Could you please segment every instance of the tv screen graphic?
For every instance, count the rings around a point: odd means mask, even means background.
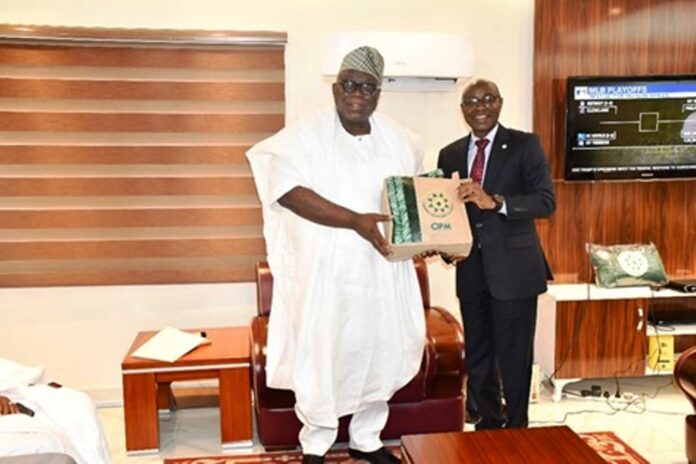
[[[678,178],[696,177],[696,76],[652,76],[648,77],[569,77],[566,107],[566,135],[565,180]]]

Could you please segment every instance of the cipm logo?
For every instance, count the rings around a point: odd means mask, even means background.
[[[423,206],[426,211],[431,215],[437,217],[444,217],[448,215],[452,212],[453,208],[452,204],[443,192],[433,192],[428,194],[424,201]]]
[[[430,228],[435,231],[451,230],[452,229],[451,224],[450,224],[446,222],[435,222],[431,223]]]

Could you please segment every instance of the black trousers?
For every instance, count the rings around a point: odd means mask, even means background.
[[[464,325],[466,353],[466,363],[468,375],[468,392],[472,395],[482,420],[476,425],[476,429],[528,427],[528,407],[533,359],[534,336],[537,311],[537,297],[512,300],[499,300],[491,297],[484,279],[475,279],[479,282],[467,282],[480,287],[474,296],[467,299],[460,299],[460,308]],[[501,394],[505,396],[506,415],[503,411]],[[468,259],[478,259],[478,253],[474,252]],[[471,296],[471,287],[467,293]],[[481,276],[485,275],[482,268]]]

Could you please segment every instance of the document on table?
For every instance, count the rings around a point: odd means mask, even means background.
[[[198,346],[210,343],[210,340],[196,333],[190,333],[171,327],[167,327],[161,330],[145,343],[132,353],[132,356],[140,358],[169,362],[174,362]]]

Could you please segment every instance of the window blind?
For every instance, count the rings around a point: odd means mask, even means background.
[[[254,281],[254,263],[265,258],[260,205],[244,153],[251,145],[284,127],[284,33],[262,32],[178,31],[25,27],[0,24],[0,287],[225,282]]]

